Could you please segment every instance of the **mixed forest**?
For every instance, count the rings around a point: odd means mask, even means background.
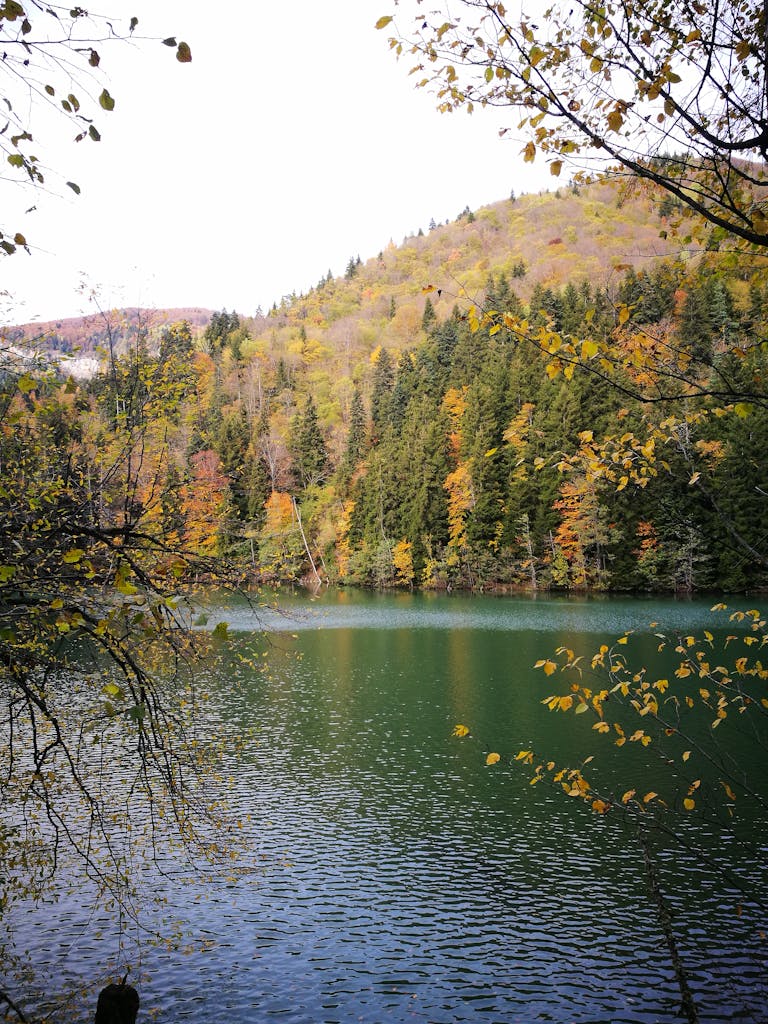
[[[287,296],[266,314],[248,318],[222,310],[203,328],[184,321],[154,326],[150,317],[100,316],[102,373],[78,384],[62,371],[15,394],[16,415],[4,419],[5,430],[38,435],[38,457],[79,478],[85,520],[129,519],[170,549],[226,560],[254,580],[429,588],[556,588],[586,590],[740,590],[763,587],[768,580],[765,375],[768,280],[763,256],[735,258],[705,237],[681,239],[673,230],[676,203],[663,193],[615,180],[510,199],[429,228],[365,261],[352,256],[342,275],[325,274],[307,294]],[[126,430],[132,438],[132,491],[116,505],[110,498],[110,461],[123,461]]]

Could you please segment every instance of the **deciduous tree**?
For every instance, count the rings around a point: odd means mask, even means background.
[[[522,128],[528,135],[523,156],[533,162],[540,153],[556,176],[565,164],[591,155],[662,187],[685,210],[698,214],[710,228],[713,245],[727,235],[758,249],[768,247],[768,215],[764,191],[768,153],[768,105],[766,101],[766,10],[762,0],[737,0],[727,3],[654,0],[640,5],[621,0],[595,6],[583,0],[553,5],[539,16],[520,14],[499,0],[463,0],[451,5],[415,0],[413,23],[397,21],[390,43],[397,53],[410,55],[417,84],[434,88],[441,111],[494,105],[518,115],[509,129]],[[394,17],[383,15],[377,27],[389,29]]]
[[[139,39],[138,18],[130,17],[121,25],[108,13],[102,14],[76,6],[53,6],[30,0],[5,0],[0,6],[0,89],[5,125],[0,136],[0,150],[7,166],[16,177],[10,180],[36,188],[50,188],[44,157],[46,131],[43,110],[53,111],[70,124],[75,142],[98,142],[101,138],[101,117],[114,110],[117,102],[107,87],[102,72],[102,54],[116,43]],[[3,224],[0,228],[0,251],[11,255],[20,247],[27,247],[26,236],[14,227]],[[177,60],[183,64],[192,60],[189,44],[169,37],[161,41],[175,50]],[[74,182],[66,180],[64,185],[79,195],[80,187]]]

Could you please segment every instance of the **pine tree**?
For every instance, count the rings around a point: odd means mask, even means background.
[[[343,475],[349,477],[354,471],[365,453],[367,438],[367,426],[365,410],[359,389],[355,387],[350,406],[349,425],[345,449],[341,467]]]
[[[421,326],[423,331],[428,332],[437,319],[437,316],[433,305],[429,296],[427,296],[422,317]]]
[[[303,412],[296,416],[292,430],[291,449],[293,460],[293,476],[297,486],[304,488],[321,481],[327,470],[328,458],[325,440],[319,425],[316,407],[311,395],[307,399]]]
[[[391,395],[394,384],[394,370],[392,359],[387,350],[382,348],[374,365],[371,398],[371,418],[376,435],[380,436],[388,420]]]

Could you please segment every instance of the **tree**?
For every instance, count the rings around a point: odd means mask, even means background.
[[[44,5],[34,0],[6,0],[0,7],[0,35],[2,39],[2,84],[0,88],[5,124],[0,139],[0,150],[11,169],[18,174],[17,183],[35,188],[50,187],[43,170],[40,146],[45,146],[44,109],[53,110],[72,127],[75,142],[100,142],[101,134],[97,122],[98,117],[115,109],[116,101],[103,83],[102,54],[106,46],[140,38],[136,33],[139,18],[131,17],[123,30],[117,29],[110,16],[87,11],[80,6],[68,7]],[[27,240],[22,231],[0,224],[0,250],[11,255],[21,246],[27,249]],[[162,43],[175,49],[177,61],[183,63],[191,62],[191,51],[187,43],[168,36]],[[79,195],[80,187],[74,182],[66,180],[66,186]]]
[[[516,109],[530,137],[523,152],[528,162],[543,154],[553,175],[559,175],[564,164],[593,155],[660,186],[688,211],[698,214],[714,231],[715,245],[726,233],[755,248],[768,246],[768,214],[760,188],[766,181],[765,162],[768,157],[768,113],[765,64],[766,10],[761,0],[739,0],[726,4],[653,1],[642,6],[619,0],[596,6],[584,0],[554,6],[536,22],[523,14],[518,23],[500,0],[461,0],[457,5],[432,7],[416,0],[415,30],[400,31],[389,43],[399,53],[413,54],[418,85],[434,87],[441,112],[487,106]],[[394,19],[385,15],[376,23],[385,29]]]
[[[418,27],[391,40],[394,50],[415,55],[419,86],[435,86],[442,111],[486,105],[517,108],[529,137],[523,153],[529,163],[542,153],[556,177],[565,164],[590,156],[659,187],[669,199],[664,217],[686,216],[688,236],[709,250],[728,245],[760,258],[768,246],[768,221],[765,194],[768,141],[765,48],[767,8],[754,0],[719,5],[681,1],[636,5],[620,0],[594,6],[583,0],[552,8],[537,24],[524,17],[515,25],[499,0],[464,0],[435,9],[417,0]],[[753,515],[741,492],[722,502],[708,479],[725,465],[725,452],[706,430],[715,417],[756,430],[768,403],[763,376],[742,371],[764,355],[765,330],[734,340],[731,298],[718,285],[651,287],[637,275],[626,284],[629,302],[614,309],[614,324],[599,325],[596,308],[587,309],[580,329],[570,293],[563,309],[540,289],[528,320],[495,310],[468,310],[470,329],[478,335],[507,330],[511,343],[528,342],[541,352],[549,379],[563,378],[569,389],[586,375],[619,395],[642,403],[641,424],[633,425],[628,408],[616,416],[618,432],[597,437],[605,423],[579,431],[580,471],[567,452],[549,458],[571,476],[561,491],[560,551],[553,551],[553,576],[567,582],[569,570],[586,573],[585,543],[594,549],[596,570],[604,572],[603,551],[608,539],[601,499],[626,492],[644,508],[662,473],[673,478],[653,521],[644,514],[638,521],[640,567],[651,576],[666,571],[690,584],[708,547],[706,535],[722,530],[758,565],[765,565],[764,541],[746,532]],[[595,715],[594,730],[622,746],[658,749],[666,791],[648,784],[642,770],[626,788],[597,788],[588,776],[592,753],[579,765],[558,765],[548,752],[519,751],[515,760],[534,766],[532,782],[548,780],[571,797],[587,801],[596,815],[630,822],[642,850],[648,884],[679,984],[683,1013],[690,1022],[698,1021],[659,877],[659,850],[667,839],[695,844],[695,826],[679,820],[706,808],[701,828],[726,827],[743,796],[764,813],[767,803],[760,773],[754,771],[754,747],[744,748],[743,759],[724,759],[718,737],[730,725],[765,751],[766,668],[750,648],[766,644],[765,619],[756,609],[746,614],[752,630],[717,643],[712,633],[676,638],[660,630],[655,635],[681,657],[672,676],[626,656],[629,633],[596,652],[590,663],[565,646],[538,664],[548,676],[563,668],[570,687],[544,699],[550,710]],[[670,494],[689,516],[676,516],[677,542],[662,546],[657,535]],[[697,757],[719,767],[721,792],[702,795],[700,778],[686,766]],[[461,537],[462,507],[453,505],[452,536]],[[738,446],[739,428],[729,430],[729,441]],[[501,757],[492,750],[486,763],[497,764]],[[382,29],[394,20],[386,15],[377,23]]]
[[[351,476],[365,452],[367,439],[367,423],[365,410],[359,389],[355,388],[350,405],[349,422],[347,439],[340,469],[347,478]]]
[[[324,437],[319,425],[316,407],[311,395],[307,399],[303,411],[297,414],[292,427],[291,451],[293,459],[293,473],[297,487],[306,488],[320,481],[327,470],[328,457]]]
[[[3,918],[13,897],[55,892],[58,861],[74,855],[95,886],[96,898],[113,899],[138,926],[137,901],[145,898],[126,866],[181,842],[190,856],[214,857],[227,828],[222,807],[214,809],[211,769],[216,758],[192,667],[211,651],[211,634],[187,629],[198,576],[232,585],[224,564],[197,555],[177,539],[183,523],[171,510],[168,491],[173,473],[159,474],[145,415],[112,417],[115,400],[108,388],[100,402],[69,381],[30,372],[18,375],[5,368],[0,386],[0,454],[3,458],[0,497],[0,704],[4,730],[0,779],[0,876],[9,882],[0,905]],[[129,379],[127,385],[140,390],[145,403],[156,401],[151,378]]]
[[[0,919],[4,921],[14,899],[55,895],[59,861],[74,855],[95,887],[95,899],[114,900],[139,929],[137,880],[126,867],[181,842],[191,857],[213,857],[225,820],[199,782],[211,767],[213,750],[201,732],[200,698],[188,667],[211,650],[211,636],[187,629],[195,573],[211,570],[224,584],[226,572],[184,550],[178,538],[182,520],[172,511],[169,491],[178,481],[174,462],[165,474],[158,468],[158,434],[173,424],[186,383],[173,351],[185,339],[164,337],[160,361],[146,360],[145,335],[137,332],[135,351],[118,367],[108,326],[113,372],[91,393],[32,363],[20,371],[4,361],[0,381],[0,700],[3,727],[0,790]],[[71,125],[75,143],[101,140],[99,118],[117,105],[102,77],[102,54],[107,44],[138,40],[135,16],[121,30],[104,15],[27,0],[6,0],[0,5],[2,126],[0,148],[11,186],[55,189],[44,163],[49,112]],[[0,225],[0,252],[9,256],[33,244],[17,226]],[[11,947],[2,946],[3,989],[11,983],[14,964]],[[189,45],[168,37],[180,63],[192,60]],[[0,1001],[23,1021],[23,1012],[7,991],[0,991]],[[79,185],[68,180],[64,185],[79,195]]]

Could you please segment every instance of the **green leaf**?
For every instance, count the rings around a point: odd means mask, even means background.
[[[10,580],[17,571],[17,567],[12,565],[0,565],[0,584],[7,582]]]
[[[85,553],[83,549],[77,548],[72,548],[65,552],[62,558],[63,562],[67,564],[74,564],[79,563]]]
[[[11,154],[7,157],[7,161],[11,166],[18,167],[24,167],[24,158],[20,153]]]
[[[141,723],[146,716],[146,707],[143,705],[136,705],[127,710],[128,716],[137,723]]]
[[[17,381],[17,389],[26,395],[36,387],[36,380],[30,373],[24,373]]]
[[[226,640],[228,637],[228,622],[220,622],[214,629],[212,634],[215,639]]]
[[[104,88],[99,98],[99,103],[102,108],[107,111],[112,111],[115,106],[115,102],[106,88]]]
[[[189,63],[192,59],[191,50],[189,46],[186,42],[182,41],[178,45],[176,56],[177,61],[184,63]]]
[[[162,44],[171,47],[175,47],[177,44],[175,37],[169,37],[163,40],[162,39]]]
[[[96,142],[101,140],[100,134],[94,125],[90,125],[88,130],[88,134],[91,139]]]
[[[734,411],[739,418],[746,418],[753,412],[753,404],[749,402],[739,402],[734,405]]]

